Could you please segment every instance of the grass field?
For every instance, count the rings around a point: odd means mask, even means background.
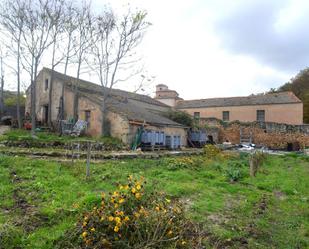
[[[211,160],[204,157],[196,157],[178,159],[164,158],[157,160],[133,159],[129,160],[107,161],[103,163],[91,165],[91,175],[89,179],[85,179],[85,164],[81,163],[59,163],[46,160],[37,160],[21,157],[0,156],[0,248],[54,248],[54,242],[63,235],[65,231],[73,227],[82,213],[100,201],[100,195],[102,191],[111,191],[117,182],[124,182],[129,174],[136,176],[144,176],[148,182],[148,188],[156,187],[159,191],[164,191],[172,198],[179,198],[186,206],[188,217],[201,225],[205,232],[204,245],[209,248],[309,248],[309,158],[294,155],[284,156],[268,156],[255,178],[249,177],[248,162],[247,154],[224,156]],[[238,181],[230,181],[231,177]]]

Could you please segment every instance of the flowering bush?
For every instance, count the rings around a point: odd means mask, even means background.
[[[221,152],[221,150],[217,147],[216,146],[211,144],[208,144],[204,146],[203,150],[205,155],[210,159],[212,159],[219,155]]]
[[[190,236],[188,231],[190,224],[184,216],[184,210],[179,202],[170,200],[162,193],[145,191],[145,186],[146,182],[143,179],[137,180],[130,176],[126,185],[119,184],[117,190],[107,195],[102,194],[102,200],[100,205],[95,207],[89,212],[85,213],[78,225],[81,244],[82,248],[164,248],[168,247],[179,248],[192,248],[192,233]]]

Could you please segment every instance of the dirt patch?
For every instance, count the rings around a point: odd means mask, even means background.
[[[45,224],[49,221],[49,217],[39,212],[36,207],[28,202],[25,197],[24,189],[18,185],[24,180],[17,175],[16,171],[12,170],[10,174],[11,176],[12,183],[16,185],[16,187],[13,191],[12,197],[14,201],[14,205],[10,208],[6,209],[7,213],[15,213],[19,214],[20,218],[13,220],[13,224],[18,227],[22,227],[24,231],[28,233]]]

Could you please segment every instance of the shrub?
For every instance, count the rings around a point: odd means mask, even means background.
[[[174,200],[172,201],[167,198],[165,194],[153,191],[149,192],[145,191],[145,181],[141,180],[134,180],[132,176],[129,176],[127,184],[118,186],[117,190],[107,195],[102,194],[102,200],[100,205],[95,207],[89,212],[85,213],[77,225],[76,230],[79,234],[79,238],[71,238],[72,243],[78,241],[82,248],[166,248],[170,247],[177,248],[192,248],[192,235],[187,232],[190,227],[190,223],[184,216],[184,210],[180,202]]]
[[[231,182],[235,182],[239,180],[240,178],[241,180],[242,175],[240,169],[231,167],[229,167],[226,172],[226,174],[228,178]]]
[[[243,176],[243,174],[241,170],[245,165],[240,162],[235,161],[231,161],[228,165],[226,172],[226,175],[229,181],[234,182],[239,181]]]
[[[208,144],[206,145],[205,145],[203,149],[204,153],[209,159],[213,159],[214,158],[221,153],[221,151],[217,146],[209,144]]]

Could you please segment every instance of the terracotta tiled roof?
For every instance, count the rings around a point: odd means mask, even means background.
[[[184,100],[178,102],[176,108],[181,109],[191,108],[212,107],[218,107],[237,106],[260,105],[278,104],[282,104],[301,103],[301,101],[291,92],[280,92],[278,93],[273,93],[257,95],[253,95],[245,97],[239,97],[217,98],[202,99],[192,100]]]

